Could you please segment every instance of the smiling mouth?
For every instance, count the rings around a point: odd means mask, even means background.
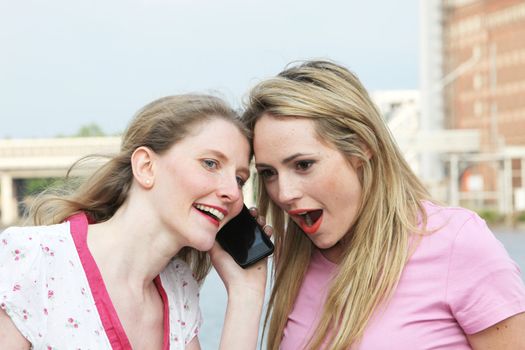
[[[194,204],[194,207],[201,212],[206,215],[215,220],[219,222],[223,220],[225,216],[225,214],[215,208],[200,204]]]

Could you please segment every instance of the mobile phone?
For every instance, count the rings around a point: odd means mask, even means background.
[[[245,268],[266,257],[272,254],[274,250],[274,245],[253,216],[250,213],[247,207],[244,204],[241,212],[222,227],[217,234],[216,239],[224,250],[230,254],[240,267]]]

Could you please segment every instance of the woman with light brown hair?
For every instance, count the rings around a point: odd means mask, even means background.
[[[519,269],[480,218],[466,209],[446,207],[435,203],[404,160],[385,123],[358,78],[344,67],[329,61],[308,61],[291,67],[274,77],[262,81],[251,90],[243,118],[253,133],[253,143],[258,180],[258,204],[260,212],[268,217],[273,226],[275,243],[274,281],[266,323],[268,350],[309,349],[525,349],[525,291]]]
[[[72,193],[60,196],[45,196],[36,204],[33,216],[36,226],[7,228],[0,236],[0,349],[200,349],[198,337],[202,320],[198,303],[200,286],[213,263],[227,289],[228,303],[220,345],[222,349],[255,349],[266,280],[266,262],[262,261],[247,269],[240,268],[230,256],[214,242],[219,228],[240,212],[243,204],[242,186],[248,180],[251,152],[246,130],[233,110],[219,98],[205,95],[180,95],[162,98],[147,105],[134,118],[123,137],[121,150]]]

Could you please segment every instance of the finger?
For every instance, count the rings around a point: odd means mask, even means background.
[[[256,207],[253,207],[249,208],[249,211],[252,216],[256,218],[258,214],[258,209]]]
[[[264,226],[266,224],[266,220],[264,216],[258,216],[257,219],[257,223],[258,221],[259,225]]]
[[[273,233],[273,227],[270,225],[266,224],[265,226],[264,224],[263,231],[270,237],[271,237]]]

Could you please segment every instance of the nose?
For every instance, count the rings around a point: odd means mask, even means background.
[[[237,202],[242,196],[242,191],[237,181],[237,177],[235,176],[223,176],[217,190],[217,196],[223,201],[227,203]]]
[[[281,175],[278,179],[278,188],[277,198],[281,204],[287,205],[290,204],[301,197],[302,193],[300,189],[300,184],[295,180],[285,175]]]

